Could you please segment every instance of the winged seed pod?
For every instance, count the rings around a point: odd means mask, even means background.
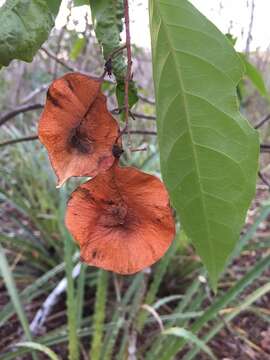
[[[100,172],[104,171],[111,167],[115,160],[112,150],[119,136],[119,128],[117,123],[106,108],[106,98],[102,93],[100,89],[101,85],[100,81],[79,73],[70,73],[54,81],[49,88],[45,107],[40,119],[38,131],[40,141],[44,144],[48,152],[51,163],[58,178],[58,188],[69,178],[73,176],[89,176],[94,177]]]
[[[175,235],[175,226],[167,192],[162,182],[154,176],[144,173],[132,167],[119,167],[116,162],[113,167],[80,186],[73,192],[67,206],[66,219],[66,226],[80,246],[82,260],[88,264],[92,265],[121,274],[133,274],[151,265],[161,258],[172,242]]]

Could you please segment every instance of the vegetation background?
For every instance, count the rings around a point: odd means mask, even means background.
[[[65,26],[54,31],[30,64],[14,60],[8,68],[0,70],[0,264],[0,359],[56,359],[118,359],[203,359],[270,359],[270,253],[269,150],[269,146],[262,147],[261,168],[257,186],[257,193],[247,217],[246,224],[229,266],[220,281],[217,294],[212,294],[199,258],[183,232],[179,230],[174,244],[164,258],[153,267],[133,276],[118,276],[80,263],[78,249],[64,227],[65,202],[79,180],[72,180],[61,190],[55,189],[55,177],[51,169],[45,150],[38,141],[24,138],[35,136],[39,116],[45,100],[46,89],[53,79],[73,70],[99,75],[103,72],[103,61],[89,17],[86,13],[79,32],[72,14],[75,5],[69,1]],[[133,73],[139,89],[140,100],[133,110],[134,118],[132,122],[132,146],[147,150],[133,153],[126,152],[122,161],[160,177],[155,121],[155,108],[151,70],[151,54],[144,49],[133,45]],[[247,54],[255,67],[246,77],[239,88],[241,110],[253,125],[259,127],[264,144],[269,142],[270,108],[262,77],[268,89],[270,51],[258,51]],[[107,95],[109,109],[113,111],[117,106],[113,91],[115,85],[112,79],[103,86]],[[18,142],[18,139],[30,140]]]

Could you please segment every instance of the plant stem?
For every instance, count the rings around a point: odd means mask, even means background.
[[[72,275],[73,267],[73,254],[74,246],[73,241],[70,235],[64,225],[59,228],[64,238],[64,252],[65,266],[67,282],[67,298],[66,302],[67,306],[68,328],[68,340],[69,356],[69,360],[79,360],[79,350],[77,332],[77,308],[75,300],[74,280]],[[64,219],[65,207],[66,201],[66,197],[65,186],[61,190],[61,203],[60,208],[61,218]]]
[[[129,5],[128,0],[124,0],[124,12],[125,24],[126,38],[127,58],[127,67],[125,79],[125,86],[124,88],[125,92],[124,96],[125,110],[125,127],[123,132],[127,131],[129,134],[128,130],[129,112],[129,82],[131,78],[132,59],[131,50],[130,30],[129,21]]]
[[[101,358],[102,341],[103,335],[104,325],[105,313],[106,301],[108,282],[108,272],[103,270],[99,270],[98,280],[96,294],[95,305],[94,320],[93,327],[94,333],[91,346],[89,357],[92,360],[100,360]]]

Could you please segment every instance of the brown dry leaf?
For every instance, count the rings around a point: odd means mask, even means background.
[[[131,167],[120,168],[116,163],[111,169],[78,187],[72,194],[68,204],[66,216],[66,226],[79,244],[81,249],[81,257],[86,263],[122,274],[133,274],[151,265],[161,258],[172,242],[175,235],[175,226],[167,192],[162,182],[155,177]]]
[[[58,178],[58,188],[69,178],[73,176],[89,176],[94,177],[100,172],[104,171],[111,167],[115,160],[115,158],[112,153],[112,149],[118,137],[119,129],[117,122],[108,111],[106,105],[106,98],[100,91],[101,82],[79,73],[70,73],[54,81],[48,91],[46,104],[40,120],[38,132],[40,141],[44,144],[48,152],[51,163]]]

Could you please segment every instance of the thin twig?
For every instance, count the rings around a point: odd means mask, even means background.
[[[131,147],[130,152],[136,152],[147,151],[148,150],[148,146],[143,146],[145,147],[136,148],[132,148]]]
[[[0,126],[1,126],[7,122],[7,121],[21,113],[34,110],[43,108],[43,105],[39,103],[35,103],[37,104],[23,105],[18,107],[0,116]]]
[[[50,83],[47,83],[42,85],[38,88],[37,88],[29,94],[23,98],[20,102],[21,106],[22,105],[29,102],[30,101],[35,97],[44,91],[47,91],[48,87],[49,87]]]
[[[270,182],[268,180],[260,170],[258,173],[258,175],[262,181],[268,188],[269,190],[270,188]]]
[[[261,120],[256,124],[255,124],[254,128],[257,129],[264,125],[266,122],[270,120],[270,114],[267,115]]]
[[[260,147],[260,152],[265,152],[269,153],[270,151],[270,145],[266,144],[261,144]]]
[[[56,55],[49,50],[42,46],[41,49],[42,51],[46,53],[46,55],[54,60],[70,71],[75,71],[74,67],[71,66],[61,59]]]
[[[138,95],[138,98],[142,101],[147,103],[151,105],[155,105],[155,101],[146,97],[142,96],[143,95]]]
[[[63,60],[58,57],[53,53],[49,50],[44,47],[41,47],[41,50],[47,54],[47,56],[48,56],[60,64],[68,70],[72,72],[80,72],[80,73],[88,76],[94,79],[99,80],[100,80],[100,77],[96,76],[93,75],[87,72],[81,71],[80,71],[75,67],[72,66]],[[109,80],[105,80],[110,83],[115,83]]]
[[[252,0],[251,9],[251,13],[249,27],[247,38],[246,44],[245,53],[246,54],[248,55],[250,51],[250,44],[252,40],[252,32],[254,17],[255,4],[255,0]]]
[[[108,59],[112,59],[125,49],[126,49],[127,45],[125,44],[120,47],[116,49],[109,55]]]
[[[149,120],[156,120],[156,116],[148,115],[143,114],[139,113],[132,112],[131,114],[136,118],[144,119]]]
[[[130,130],[129,133],[132,134],[148,135],[155,135],[153,136],[157,135],[157,132],[156,131],[140,130]],[[127,133],[127,131],[124,132]]]
[[[38,136],[36,135],[30,135],[32,136],[23,137],[15,139],[5,141],[5,142],[0,143],[0,147],[5,147],[3,146],[11,145],[22,142],[26,142],[36,140],[38,139]]]
[[[125,124],[124,133],[127,129],[128,131],[129,111],[129,83],[131,79],[132,58],[131,51],[130,29],[129,24],[129,5],[128,0],[124,0],[124,12],[125,24],[126,38],[127,58],[127,67],[125,79],[125,88],[124,86],[125,94],[124,98],[125,110]]]
[[[129,115],[134,118],[139,118],[149,120],[156,120],[156,116],[152,115],[147,115],[140,113],[133,112],[129,111]],[[115,108],[110,111],[112,115],[118,115],[125,109],[123,108]]]

